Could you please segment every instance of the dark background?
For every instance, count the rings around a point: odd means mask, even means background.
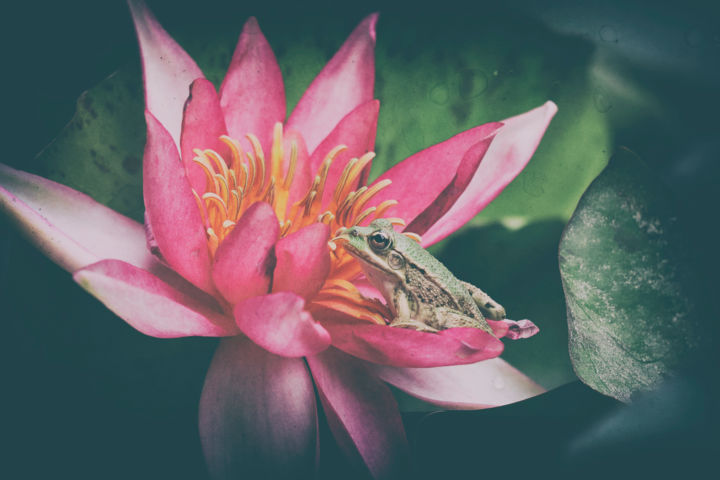
[[[197,430],[197,402],[215,342],[209,339],[156,340],[138,334],[81,291],[66,274],[30,246],[2,219],[0,223],[0,300],[2,307],[2,437],[0,475],[4,478],[206,478]],[[405,415],[419,478],[550,477],[699,476],[718,452],[717,385],[717,356],[709,353],[688,365],[681,375],[626,408],[576,382],[524,403],[487,411]],[[707,312],[708,332],[717,328],[716,279],[718,269],[717,220],[720,137],[717,118],[720,77],[720,16],[710,3],[687,1],[668,4],[616,1],[539,3],[515,1],[502,8],[592,43],[617,73],[664,100],[664,115],[631,122],[620,112],[612,118],[616,144],[630,146],[654,166],[678,201],[710,306]],[[3,7],[2,51],[3,73],[3,162],[29,171],[33,156],[53,138],[73,114],[77,97],[125,63],[137,61],[137,48],[128,10],[122,1],[32,2]],[[371,11],[409,20],[438,18],[439,25],[451,25],[453,16],[483,12],[483,3],[429,2],[378,3],[364,1],[341,7],[327,2],[274,2],[262,6],[216,0],[203,2],[148,2],[168,31],[194,24],[200,30],[231,22],[239,24],[250,14],[275,22],[302,22],[307,14],[352,24]],[[347,468],[330,442],[323,442],[324,475],[330,478]]]

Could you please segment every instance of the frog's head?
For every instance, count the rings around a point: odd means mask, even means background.
[[[402,254],[397,251],[398,241],[402,241],[401,234],[396,233],[390,220],[378,218],[365,227],[357,226],[338,230],[335,237],[330,241],[334,243],[340,241],[345,250],[364,264],[383,270],[398,270],[404,266],[405,260]]]

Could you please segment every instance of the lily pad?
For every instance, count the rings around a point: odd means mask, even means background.
[[[682,236],[682,227],[677,223],[671,198],[646,165],[632,153],[622,150],[586,191],[564,232],[559,251],[560,267],[566,297],[571,359],[578,377],[594,389],[623,401],[629,401],[635,392],[651,389],[686,360],[690,354],[702,344],[702,332],[698,319],[699,310],[693,298],[693,275]]]
[[[142,155],[145,139],[145,125],[142,117],[144,107],[142,86],[139,69],[130,67],[121,70],[85,93],[78,99],[75,115],[54,141],[37,156],[35,168],[44,176],[88,194],[101,203],[138,220],[142,220],[144,210],[142,198]]]
[[[478,17],[459,19],[454,15],[409,19],[406,11],[381,11],[376,52],[376,95],[382,103],[377,138],[377,157],[372,173],[372,178],[411,154],[473,126],[519,114],[552,99],[560,108],[530,165],[476,221],[486,223],[512,216],[526,219],[568,218],[582,191],[606,164],[609,135],[605,114],[596,108],[587,75],[593,48],[578,38],[560,36],[529,20],[502,12],[489,11]],[[145,134],[141,72],[136,60],[82,95],[74,118],[51,145],[39,155],[34,171],[84,192],[108,206],[141,221],[142,215],[141,161]],[[292,23],[261,19],[260,23],[277,56],[285,79],[288,111],[292,110],[303,92],[362,16],[347,19],[328,23],[324,17],[308,16]],[[197,62],[211,81],[220,86],[244,19],[231,26],[226,22],[205,30],[191,24],[192,31],[169,31]]]

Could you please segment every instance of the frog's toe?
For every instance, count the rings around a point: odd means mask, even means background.
[[[492,320],[496,320],[498,321],[506,318],[506,313],[505,309],[501,306],[494,306],[488,303],[484,305],[484,307],[482,310],[486,317]]]

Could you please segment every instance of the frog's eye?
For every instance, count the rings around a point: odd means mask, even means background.
[[[381,230],[377,230],[371,234],[368,238],[368,242],[370,246],[374,251],[379,252],[383,251],[387,249],[391,246],[391,239],[389,235],[385,232]]]

